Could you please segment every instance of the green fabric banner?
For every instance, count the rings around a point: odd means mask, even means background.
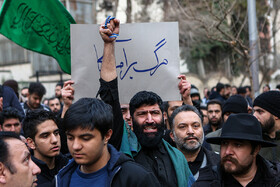
[[[74,24],[75,21],[59,0],[5,0],[0,13],[0,33],[19,45],[25,48],[36,52],[54,57],[57,61],[64,72],[71,74],[71,66],[70,43],[70,24]]]

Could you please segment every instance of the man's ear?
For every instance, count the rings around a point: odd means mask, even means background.
[[[32,149],[33,150],[35,150],[36,149],[34,140],[29,137],[26,139],[26,140],[28,147]]]
[[[174,137],[173,131],[171,130],[170,134],[169,134],[172,140],[175,142]]]
[[[259,152],[261,148],[261,145],[257,145],[254,151],[253,155],[256,156],[257,156],[257,155]]]
[[[170,125],[168,119],[167,114],[164,110],[163,115],[164,121],[166,125],[166,128],[169,129],[170,129]]]
[[[105,135],[104,138],[104,144],[107,144],[110,139],[112,135],[113,131],[112,129],[109,129]]]
[[[3,163],[1,161],[0,164],[0,184],[6,184],[7,180],[7,169]]]

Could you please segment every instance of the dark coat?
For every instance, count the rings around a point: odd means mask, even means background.
[[[33,162],[41,169],[41,172],[38,176],[37,174],[37,179],[38,179],[37,183],[39,187],[47,187],[51,186],[53,180],[55,176],[59,171],[61,169],[68,163],[68,158],[65,157],[61,154],[55,157],[55,168],[51,171],[48,167],[46,163],[38,159],[33,156],[31,157]]]
[[[262,180],[262,186],[265,187],[274,187],[279,185],[280,187],[280,164],[271,163],[260,156],[258,154],[257,159],[257,167],[261,167],[260,171],[263,177]],[[211,167],[207,166],[204,168],[200,169],[200,174],[197,180],[192,186],[193,187],[224,187],[224,182],[222,178],[222,173],[218,163],[218,165],[213,166]]]
[[[129,186],[138,187],[142,187],[146,186],[153,187],[160,186],[160,185],[156,177],[152,173],[145,170],[144,167],[136,163],[132,159],[117,151],[112,145],[108,144],[108,149],[110,153],[110,159],[108,163],[108,175],[109,179],[106,186],[121,187]],[[72,159],[67,166],[62,169],[56,177],[56,187],[68,187],[71,180],[71,176],[78,166],[78,164]]]
[[[12,89],[13,88],[11,88],[7,86],[0,85],[0,97],[3,97],[3,109],[7,108],[8,107],[13,107],[17,109],[22,115],[23,116],[24,116],[24,112],[21,106],[17,96],[16,95]]]
[[[212,166],[217,165],[220,161],[220,155],[219,155],[212,151],[207,150],[206,148],[202,147],[204,153],[205,153],[207,160],[207,166],[211,165]]]

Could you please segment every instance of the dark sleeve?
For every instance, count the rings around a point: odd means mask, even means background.
[[[122,117],[122,114],[119,99],[117,78],[109,82],[107,82],[100,78],[99,80],[100,82],[100,88],[96,96],[100,95],[101,99],[106,103],[112,106],[114,119],[113,128],[113,133],[111,138],[109,141],[110,144],[114,146],[117,150],[120,150],[122,140],[123,132],[124,121]]]
[[[10,87],[4,86],[3,87],[3,109],[9,107],[13,107],[17,109],[22,115],[23,116],[24,116],[24,112],[15,93],[14,92]]]

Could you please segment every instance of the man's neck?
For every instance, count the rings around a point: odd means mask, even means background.
[[[34,157],[42,161],[47,165],[49,169],[53,169],[55,166],[55,157],[49,157],[43,156],[39,154],[35,151],[34,152]]]
[[[188,152],[180,150],[184,155],[187,161],[190,162],[194,162],[198,155],[201,149],[201,147],[195,152]]]
[[[253,164],[246,174],[239,176],[237,176],[233,175],[234,178],[243,186],[245,186],[252,181],[256,174],[257,170],[257,167],[256,162],[255,160]]]
[[[84,173],[92,173],[97,171],[101,169],[106,166],[108,162],[110,159],[110,154],[106,145],[104,152],[103,152],[101,157],[95,162],[93,164],[87,165],[82,165],[80,166],[80,170]]]
[[[219,125],[216,126],[212,125],[211,124],[211,128],[213,132],[216,131]]]

